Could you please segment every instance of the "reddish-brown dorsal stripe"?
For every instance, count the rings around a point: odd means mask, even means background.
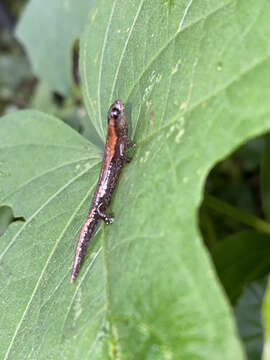
[[[108,127],[108,132],[107,147],[108,152],[111,153],[112,158],[115,152],[115,148],[117,141],[118,137],[115,130],[115,120],[116,119],[112,118],[109,120]]]

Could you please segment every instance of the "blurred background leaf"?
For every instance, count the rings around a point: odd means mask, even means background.
[[[89,12],[92,6],[92,0],[83,0],[76,2],[69,0],[62,1],[60,0],[46,0],[46,7],[43,0],[30,0],[27,5],[16,29],[16,37],[24,44],[35,74],[41,79],[47,82],[50,88],[64,95],[70,91],[73,85],[72,56],[72,50],[73,42],[80,36],[87,21]]]
[[[245,287],[241,296],[240,296],[234,309],[234,311],[239,330],[240,335],[243,341],[247,356],[247,360],[258,360],[262,358],[263,346],[264,342],[263,325],[261,310],[266,287],[267,283],[267,277],[263,277],[265,278],[248,283]]]
[[[270,235],[263,234],[253,231],[244,231],[230,236],[224,239],[220,245],[212,253],[214,262],[221,281],[232,303],[235,303],[241,294],[244,288],[248,283],[261,278],[269,273],[270,265]]]

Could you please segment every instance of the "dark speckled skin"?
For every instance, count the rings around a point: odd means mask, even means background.
[[[108,206],[109,206],[113,192],[118,181],[121,170],[125,162],[129,162],[131,159],[125,154],[127,147],[135,145],[128,142],[128,127],[124,111],[124,105],[120,100],[116,100],[111,106],[108,113],[108,131],[101,171],[100,173],[98,182],[88,215],[82,226],[80,234],[77,242],[70,282],[74,282],[79,271],[89,242],[92,237],[97,224],[101,218],[107,224],[113,223],[113,217],[105,213]]]

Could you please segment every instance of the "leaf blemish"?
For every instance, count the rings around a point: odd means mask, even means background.
[[[179,67],[180,64],[182,60],[180,59],[179,59],[176,64],[172,67],[172,70],[171,75],[173,75],[178,71]]]
[[[179,131],[176,137],[175,136],[175,141],[176,143],[180,143],[180,140],[183,135],[184,135],[185,131],[186,130],[183,129],[179,130]]]
[[[175,129],[175,124],[173,125],[169,128],[169,130],[166,135],[166,138],[169,138],[174,131]]]
[[[185,184],[189,182],[190,178],[189,180],[189,177],[184,177],[183,179],[183,183],[185,183]]]
[[[93,13],[92,17],[91,18],[92,22],[95,21],[98,11],[98,8],[96,8]]]
[[[91,101],[91,107],[94,114],[95,114],[96,111],[95,106],[95,101]]]
[[[150,117],[149,122],[152,127],[154,126],[154,113],[152,107],[152,103],[150,101],[146,101],[146,105],[148,109]]]
[[[150,95],[155,85],[159,83],[161,81],[162,75],[155,72],[155,70],[153,70],[150,76],[149,82],[150,80],[150,85],[145,89],[143,97],[143,101],[145,101]]]
[[[183,110],[187,108],[190,102],[191,96],[192,95],[193,83],[191,83],[189,87],[187,98],[185,102],[181,104],[180,109],[181,110]]]
[[[87,170],[91,168],[91,164],[90,163],[86,163],[84,164],[85,170]]]
[[[156,70],[153,70],[150,76],[150,83],[154,82],[159,83],[161,79],[161,74],[158,74],[154,71]]]
[[[175,128],[178,132],[175,138],[175,142],[178,144],[180,141],[182,136],[184,135],[185,131],[183,127],[184,127],[185,120],[184,117],[181,117],[177,123],[175,124]]]
[[[143,157],[140,158],[140,162],[143,163],[144,163],[148,160],[150,153],[150,151],[146,151]]]

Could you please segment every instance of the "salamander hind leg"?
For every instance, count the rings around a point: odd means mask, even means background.
[[[132,158],[125,154],[122,154],[123,158],[123,159],[126,163],[130,163],[132,159]],[[127,143],[127,149],[132,148],[136,146],[136,144],[130,141]]]
[[[132,159],[132,158],[128,156],[125,154],[124,153],[123,158],[126,163],[130,163]]]
[[[112,224],[112,223],[114,220],[113,214],[106,214],[102,209],[102,204],[100,204],[97,208],[97,212],[99,216],[107,225]]]

